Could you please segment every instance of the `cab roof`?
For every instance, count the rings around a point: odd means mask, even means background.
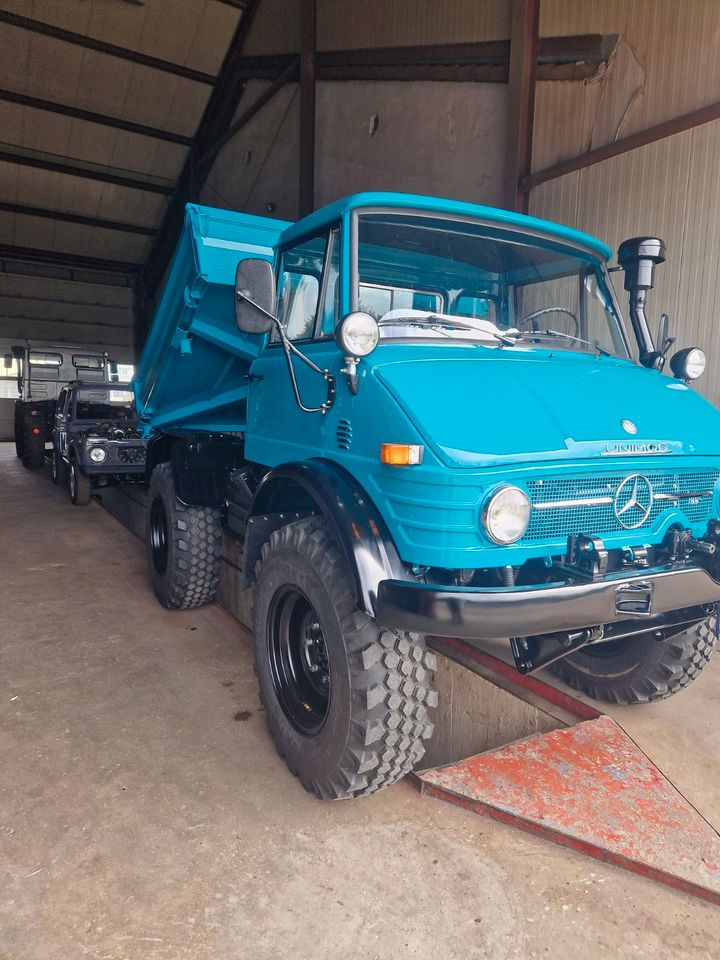
[[[282,232],[278,242],[283,246],[306,237],[312,232],[326,230],[350,212],[367,208],[395,208],[420,212],[424,211],[480,219],[501,225],[518,228],[583,247],[594,256],[607,260],[612,256],[612,249],[597,238],[561,224],[495,207],[476,204],[464,201],[405,193],[372,191],[354,194],[334,202],[293,223]]]

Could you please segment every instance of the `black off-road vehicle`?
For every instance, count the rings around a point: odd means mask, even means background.
[[[132,391],[128,383],[89,383],[82,381],[74,381],[63,388],[58,399],[52,438],[52,452],[51,473],[54,484],[68,483],[72,502],[77,505],[87,505],[90,501],[93,487],[103,487],[115,481],[144,480],[145,460],[145,443],[139,436]]]

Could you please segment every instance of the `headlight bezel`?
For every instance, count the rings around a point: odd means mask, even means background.
[[[88,448],[88,457],[91,461],[93,463],[98,465],[106,462],[108,454],[107,449],[99,445],[94,445]],[[95,456],[95,454],[99,454],[99,456]]]
[[[359,359],[369,355],[377,347],[379,340],[379,326],[377,320],[370,314],[364,311],[355,311],[346,315],[337,326],[335,332],[335,339],[343,355]],[[352,342],[351,337],[363,336],[360,330],[353,330],[354,325],[358,327],[363,324],[368,328],[365,335],[369,337],[369,342],[365,344],[359,344],[357,340]]]
[[[670,358],[670,366],[675,378],[687,382],[692,382],[699,379],[704,373],[707,367],[707,357],[704,351],[698,347],[689,347],[678,351]],[[690,373],[693,365],[698,372]]]
[[[522,539],[528,529],[532,513],[532,504],[526,491],[518,486],[506,483],[494,488],[485,498],[481,514],[483,530],[489,539],[498,546],[510,546]],[[498,530],[495,516],[501,504],[501,500],[511,496],[521,498],[522,505],[525,509],[526,515],[521,523],[522,529],[518,526],[511,536],[502,536]]]

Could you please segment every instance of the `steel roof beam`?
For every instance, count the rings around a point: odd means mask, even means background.
[[[148,297],[153,296],[171,259],[183,222],[185,203],[198,198],[210,167],[207,163],[197,163],[208,151],[231,127],[234,115],[243,92],[246,80],[239,68],[242,57],[242,50],[261,0],[249,0],[246,10],[241,19],[230,43],[216,82],[197,130],[194,142],[176,185],[172,198],[142,275],[142,282]]]
[[[0,100],[92,123],[106,126],[155,139],[163,140],[184,146],[189,146],[193,143],[191,137],[122,119],[57,102],[43,99],[11,91],[0,89]]]
[[[318,80],[379,80],[390,79],[507,82],[509,74],[510,41],[484,41],[473,43],[438,44],[417,46],[320,51],[316,53],[317,75]],[[539,38],[537,56],[538,79],[570,79],[591,74],[598,65],[608,59],[617,42],[617,35],[590,34]],[[237,67],[246,79],[272,79],[291,62],[295,54],[245,56],[241,58]]]
[[[0,244],[0,260],[13,260],[28,263],[42,263],[54,266],[69,267],[99,271],[106,273],[119,273],[125,275],[135,275],[140,269],[142,264],[66,253],[62,252],[7,244]]]
[[[155,183],[151,181],[120,174],[107,170],[83,166],[43,156],[34,156],[16,152],[0,147],[0,161],[59,173],[85,179],[92,179],[146,192],[152,192],[169,196],[173,194],[173,187],[166,184]]]
[[[133,233],[146,236],[153,236],[158,232],[155,228],[141,225],[88,216],[22,204],[0,201],[0,211],[23,216],[33,216],[57,221],[106,229],[126,233]]]
[[[160,71],[176,75],[185,79],[212,86],[216,79],[213,75],[202,72],[171,61],[167,61],[94,38],[11,12],[0,10],[0,22],[38,34],[151,68]]]

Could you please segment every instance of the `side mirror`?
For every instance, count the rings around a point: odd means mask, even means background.
[[[237,327],[243,332],[258,335],[267,333],[273,328],[276,296],[274,274],[272,266],[268,261],[261,259],[245,259],[238,264],[235,283],[235,306]]]
[[[12,355],[8,353],[4,355],[3,364],[5,369],[10,369],[13,364],[13,359]]]

